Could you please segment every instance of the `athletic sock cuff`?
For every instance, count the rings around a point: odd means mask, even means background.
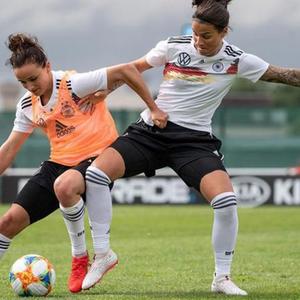
[[[89,166],[87,169],[85,178],[87,183],[92,183],[106,186],[107,184],[108,186],[111,182],[110,178],[101,170],[93,166]]]
[[[66,213],[78,212],[76,211],[81,210],[84,205],[84,202],[81,197],[80,200],[74,205],[70,207],[65,207],[60,204],[59,203],[60,210]]]
[[[64,218],[72,222],[79,221],[77,220],[81,219],[84,214],[84,210],[85,208],[84,203],[82,199],[80,199],[78,203],[71,207],[64,207],[61,205],[60,204],[60,209],[62,213]]]
[[[226,192],[216,196],[211,202],[211,206],[215,209],[219,209],[224,208],[231,206],[236,206],[237,204],[235,193],[231,192]]]
[[[6,243],[9,243],[13,240],[9,238],[0,233],[0,241],[2,241]]]

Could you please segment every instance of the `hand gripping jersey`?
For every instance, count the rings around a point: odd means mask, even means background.
[[[78,103],[80,99],[73,91],[69,72],[53,72],[55,84],[53,93],[54,99],[50,99],[49,107],[42,106],[40,99],[31,93],[26,93],[19,103],[15,123],[14,130],[28,132],[32,131],[34,127],[40,127],[46,134],[50,142],[51,149],[50,160],[68,166],[73,166],[90,157],[97,156],[117,138],[117,131],[111,115],[108,110],[104,101],[101,102],[96,105],[85,105],[80,107]],[[94,92],[98,89],[91,91]]]
[[[244,52],[235,46],[231,45],[224,41],[222,47],[218,53],[211,57],[203,56],[196,50],[192,36],[181,36],[177,37],[172,37],[158,43],[146,56],[147,61],[152,67],[164,66],[163,76],[163,81],[160,86],[159,93],[156,102],[159,108],[169,114],[169,120],[181,126],[196,130],[202,131],[211,132],[211,120],[215,111],[232,86],[234,79],[238,76],[249,79],[255,83],[264,74],[269,65],[261,59],[253,55]],[[150,111],[147,108],[141,115],[145,122],[152,126]]]

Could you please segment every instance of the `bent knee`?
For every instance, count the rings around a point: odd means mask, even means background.
[[[59,200],[63,199],[70,198],[74,195],[75,191],[75,187],[73,185],[72,181],[68,179],[64,180],[57,178],[54,183],[54,189],[55,193]]]
[[[71,206],[74,204],[74,200],[78,198],[78,196],[84,193],[85,187],[83,177],[81,177],[75,178],[71,176],[68,176],[64,177],[59,177],[55,180],[54,185],[54,190],[57,197],[62,206],[69,207],[67,206]]]

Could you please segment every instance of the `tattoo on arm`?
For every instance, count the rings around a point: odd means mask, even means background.
[[[109,88],[109,93],[113,91],[118,88],[124,84],[124,81],[120,80],[115,82],[114,83],[110,89]]]
[[[260,79],[260,80],[270,82],[286,84],[288,85],[300,87],[300,69],[296,69],[279,67],[271,65],[270,65],[266,72],[264,74]]]

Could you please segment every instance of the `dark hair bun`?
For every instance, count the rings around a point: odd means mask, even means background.
[[[7,46],[11,52],[11,57],[7,60],[6,64],[10,65],[14,68],[18,68],[22,66],[27,63],[34,63],[43,67],[45,66],[48,60],[46,55],[42,47],[38,42],[37,38],[24,33],[16,33],[8,36],[8,39],[6,43]]]
[[[209,2],[217,2],[223,5],[227,8],[227,5],[232,1],[230,0],[193,0],[192,2],[192,6],[199,6],[203,4],[205,4]]]
[[[32,37],[24,34],[19,33],[17,34],[13,34],[9,35],[7,45],[9,49],[13,52],[15,52],[19,50],[23,50],[27,49],[31,47],[35,47],[38,45],[38,41],[36,37]]]

